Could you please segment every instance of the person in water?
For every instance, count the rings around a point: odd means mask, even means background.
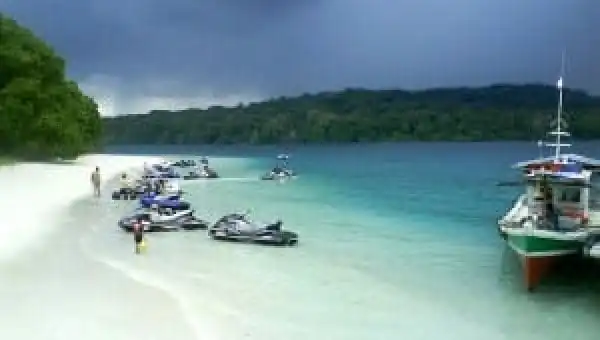
[[[95,169],[92,173],[91,176],[91,181],[93,188],[95,197],[100,197],[101,193],[100,189],[101,185],[101,180],[100,169],[97,165]]]
[[[135,253],[137,254],[141,253],[141,251],[144,246],[144,230],[142,218],[141,217],[137,219],[137,220],[133,225],[133,231],[135,247]]]

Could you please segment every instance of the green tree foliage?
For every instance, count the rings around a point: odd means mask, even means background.
[[[13,20],[0,13],[0,154],[21,158],[46,159],[58,157],[65,158],[72,158],[95,147],[100,136],[102,124],[96,103],[81,92],[77,84],[65,78],[65,61],[56,55],[52,48],[39,39],[29,30],[20,26]]]
[[[302,96],[294,98],[280,98],[233,108],[213,107],[206,110],[192,109],[177,112],[155,111],[145,115],[128,115],[104,119],[105,141],[112,144],[188,144],[241,143],[259,144],[289,142],[360,142],[420,140],[428,141],[534,140],[544,136],[556,112],[558,95],[555,87],[542,85],[496,85],[491,87],[474,88],[437,89],[411,92],[398,90],[385,90],[375,91],[356,89]],[[590,96],[580,91],[565,90],[565,104],[570,130],[577,139],[594,139],[600,137],[600,98]]]

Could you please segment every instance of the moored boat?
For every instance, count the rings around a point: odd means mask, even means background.
[[[563,81],[561,77],[558,82],[559,100],[555,130],[550,132],[556,141],[544,145],[554,147],[554,154],[548,157],[541,157],[533,160],[517,163],[514,167],[521,171],[521,180],[503,185],[523,185],[525,189],[508,212],[498,223],[499,231],[511,249],[515,251],[521,260],[525,285],[528,290],[534,289],[550,271],[554,263],[565,256],[582,254],[587,245],[600,228],[600,193],[594,189],[594,182],[598,183],[600,170],[600,161],[577,154],[563,154],[561,149],[572,146],[562,140],[570,134],[564,130],[566,123],[563,117]],[[592,249],[593,244],[587,248]]]

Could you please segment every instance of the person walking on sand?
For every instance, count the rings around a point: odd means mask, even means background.
[[[100,197],[101,192],[100,191],[101,182],[100,169],[97,165],[95,169],[92,173],[91,176],[91,181],[93,188],[95,197]]]

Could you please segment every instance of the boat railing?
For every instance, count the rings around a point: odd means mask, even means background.
[[[503,224],[512,224],[512,223],[520,221],[524,216],[519,216],[521,213],[522,209],[526,208],[525,205],[527,197],[527,195],[525,194],[521,194],[517,199],[513,205],[513,206],[508,212],[501,220],[500,222]]]

